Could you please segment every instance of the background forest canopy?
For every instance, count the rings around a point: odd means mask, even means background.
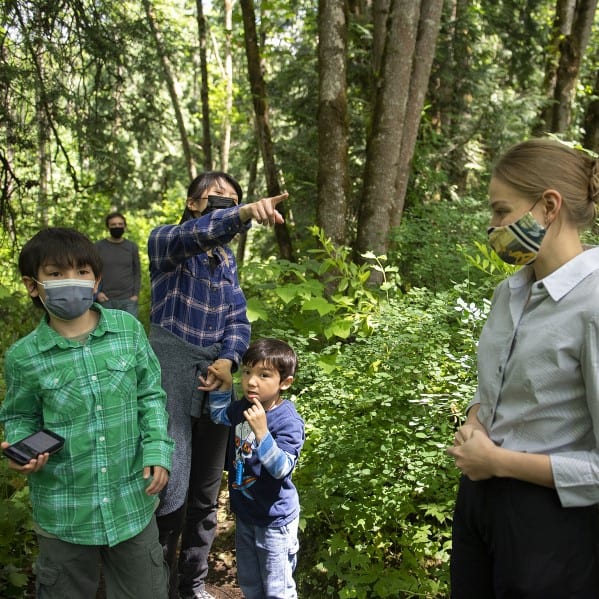
[[[534,134],[554,133],[596,152],[599,148],[599,44],[595,0],[502,0],[492,3],[463,0],[353,0],[237,1],[143,0],[139,2],[104,0],[9,0],[1,5],[1,82],[0,213],[3,235],[2,285],[10,288],[14,280],[14,253],[38,227],[57,224],[77,227],[96,239],[104,234],[102,216],[113,207],[123,211],[131,221],[130,236],[143,244],[150,226],[179,218],[190,178],[204,169],[228,170],[240,179],[250,201],[287,188],[291,196],[284,206],[288,222],[273,235],[260,235],[246,250],[251,257],[274,255],[295,261],[318,243],[305,230],[316,223],[336,245],[350,247],[355,261],[369,250],[380,256],[397,250],[402,218],[429,205],[475,198],[483,210],[490,162],[508,145]],[[402,254],[404,264],[414,256]]]
[[[105,237],[104,216],[114,208],[126,214],[129,238],[139,244],[143,275],[139,317],[147,325],[149,310],[146,240],[154,225],[179,222],[189,180],[203,170],[225,170],[240,180],[247,202],[288,190],[290,198],[281,204],[286,221],[274,230],[257,227],[235,241],[242,287],[247,297],[253,336],[278,336],[292,343],[301,360],[293,391],[308,429],[296,479],[302,503],[302,548],[297,578],[302,598],[447,597],[451,516],[458,473],[443,452],[476,385],[476,343],[496,281],[511,271],[486,248],[487,189],[491,164],[507,146],[532,136],[548,135],[599,153],[599,20],[596,0],[100,0],[6,0],[0,4],[0,318],[0,355],[39,320],[23,290],[16,268],[17,254],[27,239],[44,226],[71,226],[96,239]],[[0,460],[0,597],[24,597],[35,549],[25,482],[8,471],[5,460]],[[587,240],[597,244],[596,229]]]

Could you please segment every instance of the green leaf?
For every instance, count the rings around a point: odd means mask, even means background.
[[[302,306],[302,310],[306,311],[309,310],[316,310],[321,317],[335,310],[334,305],[330,304],[325,298],[321,297],[313,297],[303,302]]]
[[[259,300],[255,298],[251,298],[247,300],[247,316],[249,321],[252,322],[259,320],[267,321],[269,316],[268,311],[264,307],[263,303]]]
[[[338,337],[342,339],[346,339],[350,336],[351,332],[352,323],[347,320],[337,319],[332,322],[329,326],[325,328],[325,334],[327,338]]]
[[[337,353],[333,354],[321,354],[318,359],[317,363],[320,368],[327,374],[331,373],[337,369]]]

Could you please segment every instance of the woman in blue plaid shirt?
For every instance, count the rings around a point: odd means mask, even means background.
[[[275,208],[287,193],[241,206],[242,189],[233,177],[223,172],[207,172],[196,177],[189,186],[185,210],[179,224],[159,226],[151,232],[148,244],[152,296],[150,342],[160,361],[169,417],[169,433],[175,440],[176,446],[169,483],[163,492],[157,514],[161,541],[170,570],[170,597],[210,599],[211,595],[205,589],[209,553],[217,527],[217,501],[224,465],[228,428],[211,422],[204,391],[197,391],[199,375],[207,376],[207,385],[215,389],[220,382],[206,371],[213,364],[235,371],[249,344],[250,325],[246,315],[246,301],[239,284],[235,256],[227,244],[236,234],[248,230],[253,218],[258,224],[273,225],[283,223],[283,218]],[[177,568],[177,545],[182,534],[181,547]]]

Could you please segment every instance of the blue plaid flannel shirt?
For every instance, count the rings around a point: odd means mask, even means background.
[[[246,313],[246,299],[239,285],[236,261],[232,251],[226,244],[238,233],[248,229],[251,224],[242,222],[239,217],[239,206],[214,211],[202,217],[189,220],[179,225],[166,225],[157,227],[150,233],[148,244],[150,267],[152,305],[150,317],[151,323],[161,326],[189,343],[203,347],[220,342],[222,346],[219,358],[227,358],[233,361],[235,370],[248,346],[250,337],[250,325]]]

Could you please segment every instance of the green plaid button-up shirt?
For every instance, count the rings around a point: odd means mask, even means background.
[[[174,443],[167,435],[166,397],[161,385],[159,364],[149,344],[143,327],[135,318],[123,311],[106,310],[94,305],[101,315],[98,324],[85,344],[68,340],[57,333],[47,324],[45,316],[34,331],[14,344],[7,352],[5,361],[6,397],[0,409],[0,420],[4,425],[6,440],[12,443],[44,427],[65,437],[66,443],[62,451],[50,457],[44,469],[28,476],[34,520],[42,530],[74,544],[113,546],[138,534],[150,521],[158,500],[144,493],[149,481],[143,479],[143,467],[161,466],[170,470]]]

